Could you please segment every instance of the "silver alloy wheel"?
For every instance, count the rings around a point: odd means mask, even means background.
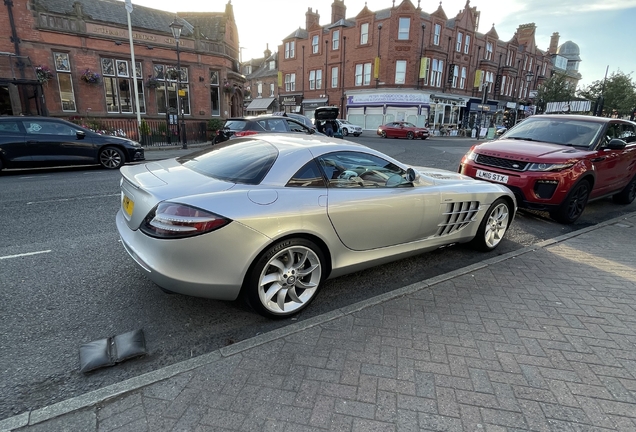
[[[488,216],[484,232],[484,239],[487,246],[492,249],[498,245],[503,238],[508,226],[509,220],[509,206],[502,202],[493,209]]]
[[[268,312],[275,314],[289,314],[301,308],[312,299],[318,288],[321,279],[322,269],[320,260],[314,251],[307,247],[299,245],[295,245],[284,249],[274,255],[265,265],[259,277],[258,286],[258,295],[261,303]]]
[[[103,150],[100,154],[100,162],[103,167],[110,169],[115,169],[120,168],[123,162],[123,157],[121,152],[117,149],[112,147],[108,147]]]

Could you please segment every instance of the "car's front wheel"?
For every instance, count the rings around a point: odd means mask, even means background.
[[[382,131],[381,134],[382,138],[387,138],[387,135],[385,131]]]
[[[348,136],[349,134],[349,133],[347,128],[343,128],[342,130],[342,134],[345,136]]]
[[[470,244],[473,248],[484,251],[490,251],[496,248],[503,238],[510,224],[513,214],[512,204],[507,200],[503,198],[498,198],[490,206],[481,222],[476,235]]]
[[[622,204],[629,204],[635,200],[636,196],[636,174],[631,180],[625,187],[625,188],[618,193],[613,196],[613,200],[617,203]],[[0,167],[1,170],[1,164]]]
[[[106,147],[100,152],[99,157],[99,161],[102,166],[107,169],[118,169],[124,164],[125,160],[123,152],[117,148],[113,147]]]
[[[414,133],[409,131],[408,133],[407,131],[407,136],[406,134],[407,139],[411,140],[414,139]]]
[[[588,200],[591,187],[589,181],[583,180],[574,186],[561,204],[557,209],[550,213],[551,217],[558,222],[565,224],[570,224],[575,222],[580,217],[584,210]]]
[[[306,239],[294,238],[277,242],[258,258],[247,278],[243,293],[245,300],[255,311],[264,316],[272,318],[283,318],[294,314],[305,308],[315,297],[322,281],[325,260],[322,252],[318,246]]]

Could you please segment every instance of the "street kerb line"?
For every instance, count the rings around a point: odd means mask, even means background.
[[[53,250],[45,250],[41,251],[31,252],[20,254],[4,256],[0,256],[0,260],[7,259],[17,258],[21,257],[30,256],[47,253],[49,253]]]

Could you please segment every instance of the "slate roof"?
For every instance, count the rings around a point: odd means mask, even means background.
[[[32,0],[36,10],[49,12],[62,15],[77,15],[73,3],[81,3],[83,15],[93,21],[115,24],[127,26],[127,13],[123,1],[109,0]],[[218,40],[223,38],[219,31],[225,18],[223,13],[186,13],[181,14],[178,20],[183,26],[182,35],[186,37],[192,37],[194,25],[199,25],[203,37],[212,40]],[[159,10],[133,4],[133,13],[131,13],[131,25],[136,28],[170,34],[169,24],[176,18],[174,13]]]
[[[246,76],[246,80],[251,80],[265,77],[276,76],[278,73],[278,68],[270,69],[269,66],[270,61],[274,61],[277,63],[278,54],[274,51],[266,60],[265,58],[253,59],[243,64],[248,64],[252,61],[252,64],[261,64],[253,73]]]

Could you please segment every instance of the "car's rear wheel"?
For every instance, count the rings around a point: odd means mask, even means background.
[[[408,133],[407,131],[407,136],[406,134],[407,139],[411,140],[414,139],[414,133],[409,131]]]
[[[513,210],[511,203],[503,198],[498,198],[490,206],[481,222],[476,235],[470,244],[473,248],[484,251],[490,251],[496,248],[503,238],[508,228],[512,218]]]
[[[551,217],[558,222],[565,224],[570,224],[575,222],[580,217],[584,210],[588,200],[591,187],[589,181],[583,180],[574,186],[570,191],[560,206],[554,211],[550,213]]]
[[[636,196],[636,174],[631,180],[625,187],[625,188],[618,193],[613,196],[614,202],[621,204],[629,204],[635,200]],[[1,163],[0,168],[1,170]]]
[[[113,147],[106,147],[100,152],[99,157],[99,161],[102,166],[107,169],[118,169],[124,164],[125,160],[123,152],[117,148]]]
[[[342,134],[345,136],[348,136],[349,134],[349,133],[347,128],[343,128],[342,130]]]
[[[246,280],[246,284],[243,294],[249,305],[259,314],[272,318],[283,318],[297,313],[308,305],[315,297],[322,281],[325,258],[319,247],[309,240],[298,238],[280,241],[272,246],[258,258]]]
[[[386,131],[382,131],[381,134],[382,138],[387,138],[387,136]]]

